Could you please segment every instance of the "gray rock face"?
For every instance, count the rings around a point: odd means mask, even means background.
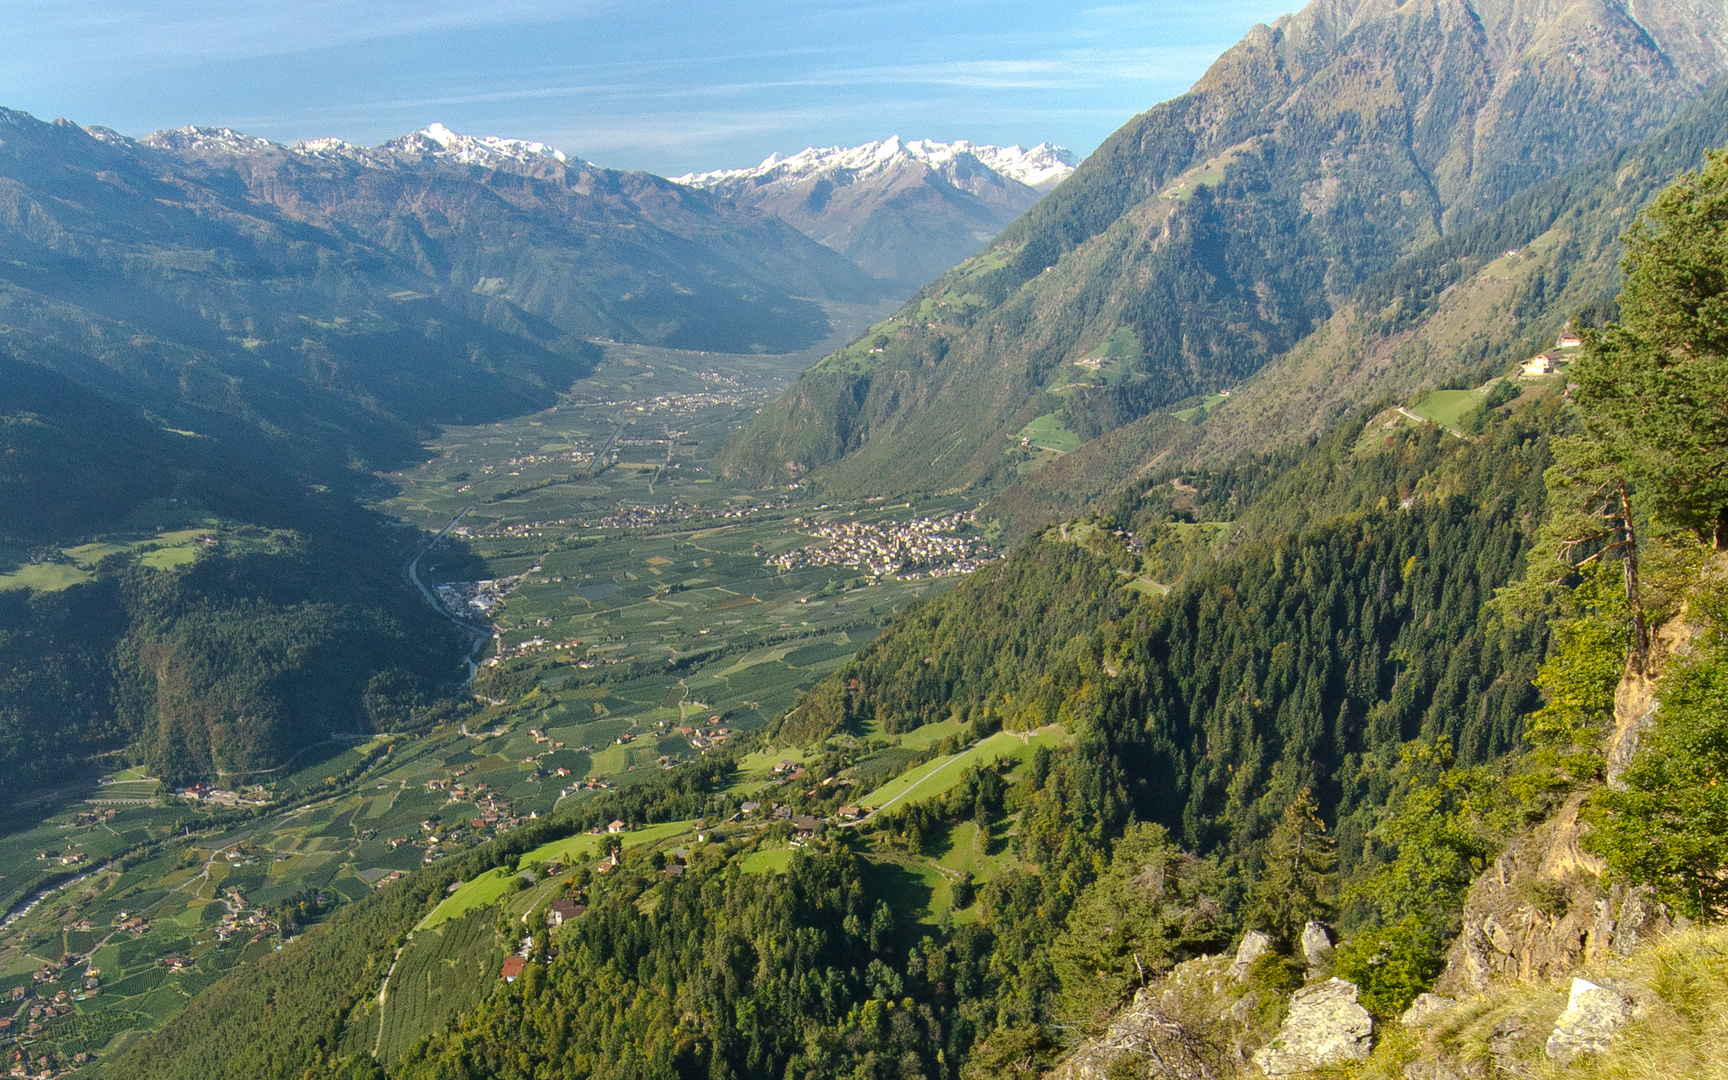
[[[1227,970],[1228,977],[1239,982],[1244,981],[1255,963],[1269,952],[1273,945],[1273,939],[1262,931],[1253,930],[1245,934],[1239,946],[1236,957]]]
[[[1254,1055],[1254,1062],[1270,1077],[1283,1077],[1331,1065],[1366,1060],[1372,1048],[1372,1017],[1358,1002],[1358,987],[1351,982],[1334,977],[1325,982],[1299,990],[1292,997],[1289,1012],[1277,1037]]]
[[[1419,995],[1401,1016],[1399,1021],[1406,1027],[1422,1026],[1435,1016],[1458,1004],[1455,999],[1425,992]]]
[[[1333,942],[1324,926],[1317,922],[1309,921],[1304,928],[1301,940],[1301,947],[1311,976],[1329,974],[1331,968],[1334,950]]]
[[[1608,1046],[1617,1031],[1633,1014],[1633,1002],[1624,994],[1581,978],[1574,978],[1567,1007],[1558,1019],[1546,1045],[1545,1054],[1552,1060],[1564,1065],[1582,1054],[1600,1052]]]

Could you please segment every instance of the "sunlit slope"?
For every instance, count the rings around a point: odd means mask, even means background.
[[[1003,233],[991,250],[933,282],[892,320],[805,376],[743,435],[725,462],[734,475],[770,482],[815,473],[840,492],[892,492],[999,486],[1019,473],[1011,437],[1034,418],[1059,407],[1070,429],[1095,437],[1140,417],[1234,386],[1323,326],[1357,287],[1408,252],[1497,208],[1518,192],[1651,132],[1698,92],[1720,64],[1721,15],[1672,13],[1671,26],[1641,27],[1617,3],[1589,17],[1516,3],[1490,21],[1455,0],[1400,5],[1317,2],[1273,27],[1257,27],[1187,94],[1148,111],[1114,134],[1076,173]],[[1132,379],[1075,385],[1070,372],[1125,329],[1139,346]]]

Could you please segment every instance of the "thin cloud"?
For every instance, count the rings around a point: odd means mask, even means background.
[[[14,62],[31,63],[70,39],[78,42],[79,54],[88,61],[146,61],[157,67],[280,55],[376,40],[587,15],[603,7],[599,0],[487,0],[483,4],[465,0],[299,0],[294,4],[224,0],[176,0],[132,6],[100,0],[17,0],[8,15],[8,44],[0,52]]]

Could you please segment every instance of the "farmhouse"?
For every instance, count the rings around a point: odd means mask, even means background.
[[[1554,370],[1555,357],[1545,354],[1538,354],[1524,363],[1521,375],[1528,378],[1551,374]]]

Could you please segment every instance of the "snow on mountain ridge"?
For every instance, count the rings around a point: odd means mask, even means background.
[[[581,165],[585,163],[541,142],[490,136],[467,136],[456,133],[441,123],[434,123],[424,129],[383,142],[375,147],[361,147],[333,137],[309,139],[288,146],[221,127],[189,126],[152,132],[139,141],[160,150],[252,154],[273,151],[313,157],[343,157],[376,167],[401,154],[487,167],[545,163]]]
[[[845,172],[857,180],[912,161],[921,162],[946,176],[963,156],[969,156],[995,173],[1034,188],[1051,187],[1072,172],[1075,164],[1071,152],[1046,142],[1029,148],[974,144],[962,139],[949,144],[926,139],[904,141],[899,136],[854,147],[812,147],[783,158],[777,152],[752,168],[693,173],[671,178],[673,182],[704,188],[740,181],[794,181],[830,173]]]
[[[184,151],[190,150],[203,151],[213,150],[239,154],[254,153],[283,148],[266,139],[237,132],[229,128],[194,125],[186,125],[180,128],[155,131],[138,140],[143,144],[157,149]]]
[[[563,152],[539,142],[490,136],[465,136],[454,132],[441,123],[433,123],[425,129],[382,143],[378,149],[445,157],[465,164],[494,165],[501,161],[520,162],[553,161],[564,164],[570,160]]]

